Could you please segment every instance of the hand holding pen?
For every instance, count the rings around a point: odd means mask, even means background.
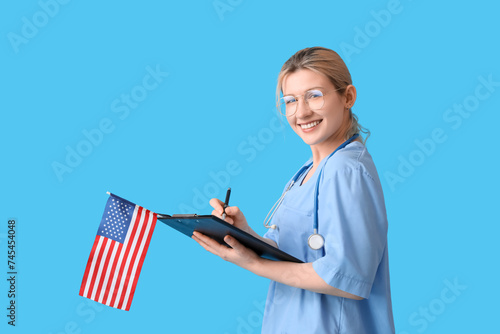
[[[240,229],[253,235],[256,233],[250,228],[244,215],[237,206],[229,206],[229,200],[231,192],[231,187],[227,190],[225,202],[223,202],[215,197],[210,200],[210,205],[215,209],[212,211],[212,215],[220,217],[228,223]]]

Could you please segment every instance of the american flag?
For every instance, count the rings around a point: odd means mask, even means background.
[[[80,290],[79,295],[109,306],[128,311],[130,307],[140,273],[156,223],[157,218],[156,214],[115,195],[110,194],[87,264]]]

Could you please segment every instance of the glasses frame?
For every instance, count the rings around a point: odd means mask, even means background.
[[[317,91],[321,92],[323,99],[323,103],[321,107],[319,108],[314,109],[310,108],[308,100],[304,100],[308,108],[312,110],[319,110],[323,108],[325,102],[324,97],[325,96],[331,92],[340,90],[343,88],[337,88],[339,89],[328,90],[324,92],[322,90],[318,89],[313,89],[307,90],[304,94],[298,95],[284,95],[280,98],[278,103],[277,108],[280,114],[286,117],[290,117],[296,114],[298,107],[299,102],[299,97],[303,98],[307,93],[313,91]],[[281,110],[282,101],[285,96],[290,96],[294,97],[297,103],[295,107],[295,108],[294,112],[288,115],[286,113],[284,114]],[[285,106],[285,111],[286,109],[286,104]]]

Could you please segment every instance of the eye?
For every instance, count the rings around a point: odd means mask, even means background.
[[[284,99],[283,100],[285,104],[289,104],[297,102],[296,101],[295,97],[291,96],[286,96],[282,98]]]
[[[307,99],[311,99],[318,98],[323,96],[322,92],[318,90],[310,90],[312,91],[308,91],[306,97],[307,95]]]

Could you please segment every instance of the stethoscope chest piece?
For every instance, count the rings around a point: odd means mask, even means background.
[[[316,250],[321,249],[324,245],[325,241],[322,235],[316,233],[316,232],[312,234],[311,234],[308,239],[308,244],[311,249]]]

